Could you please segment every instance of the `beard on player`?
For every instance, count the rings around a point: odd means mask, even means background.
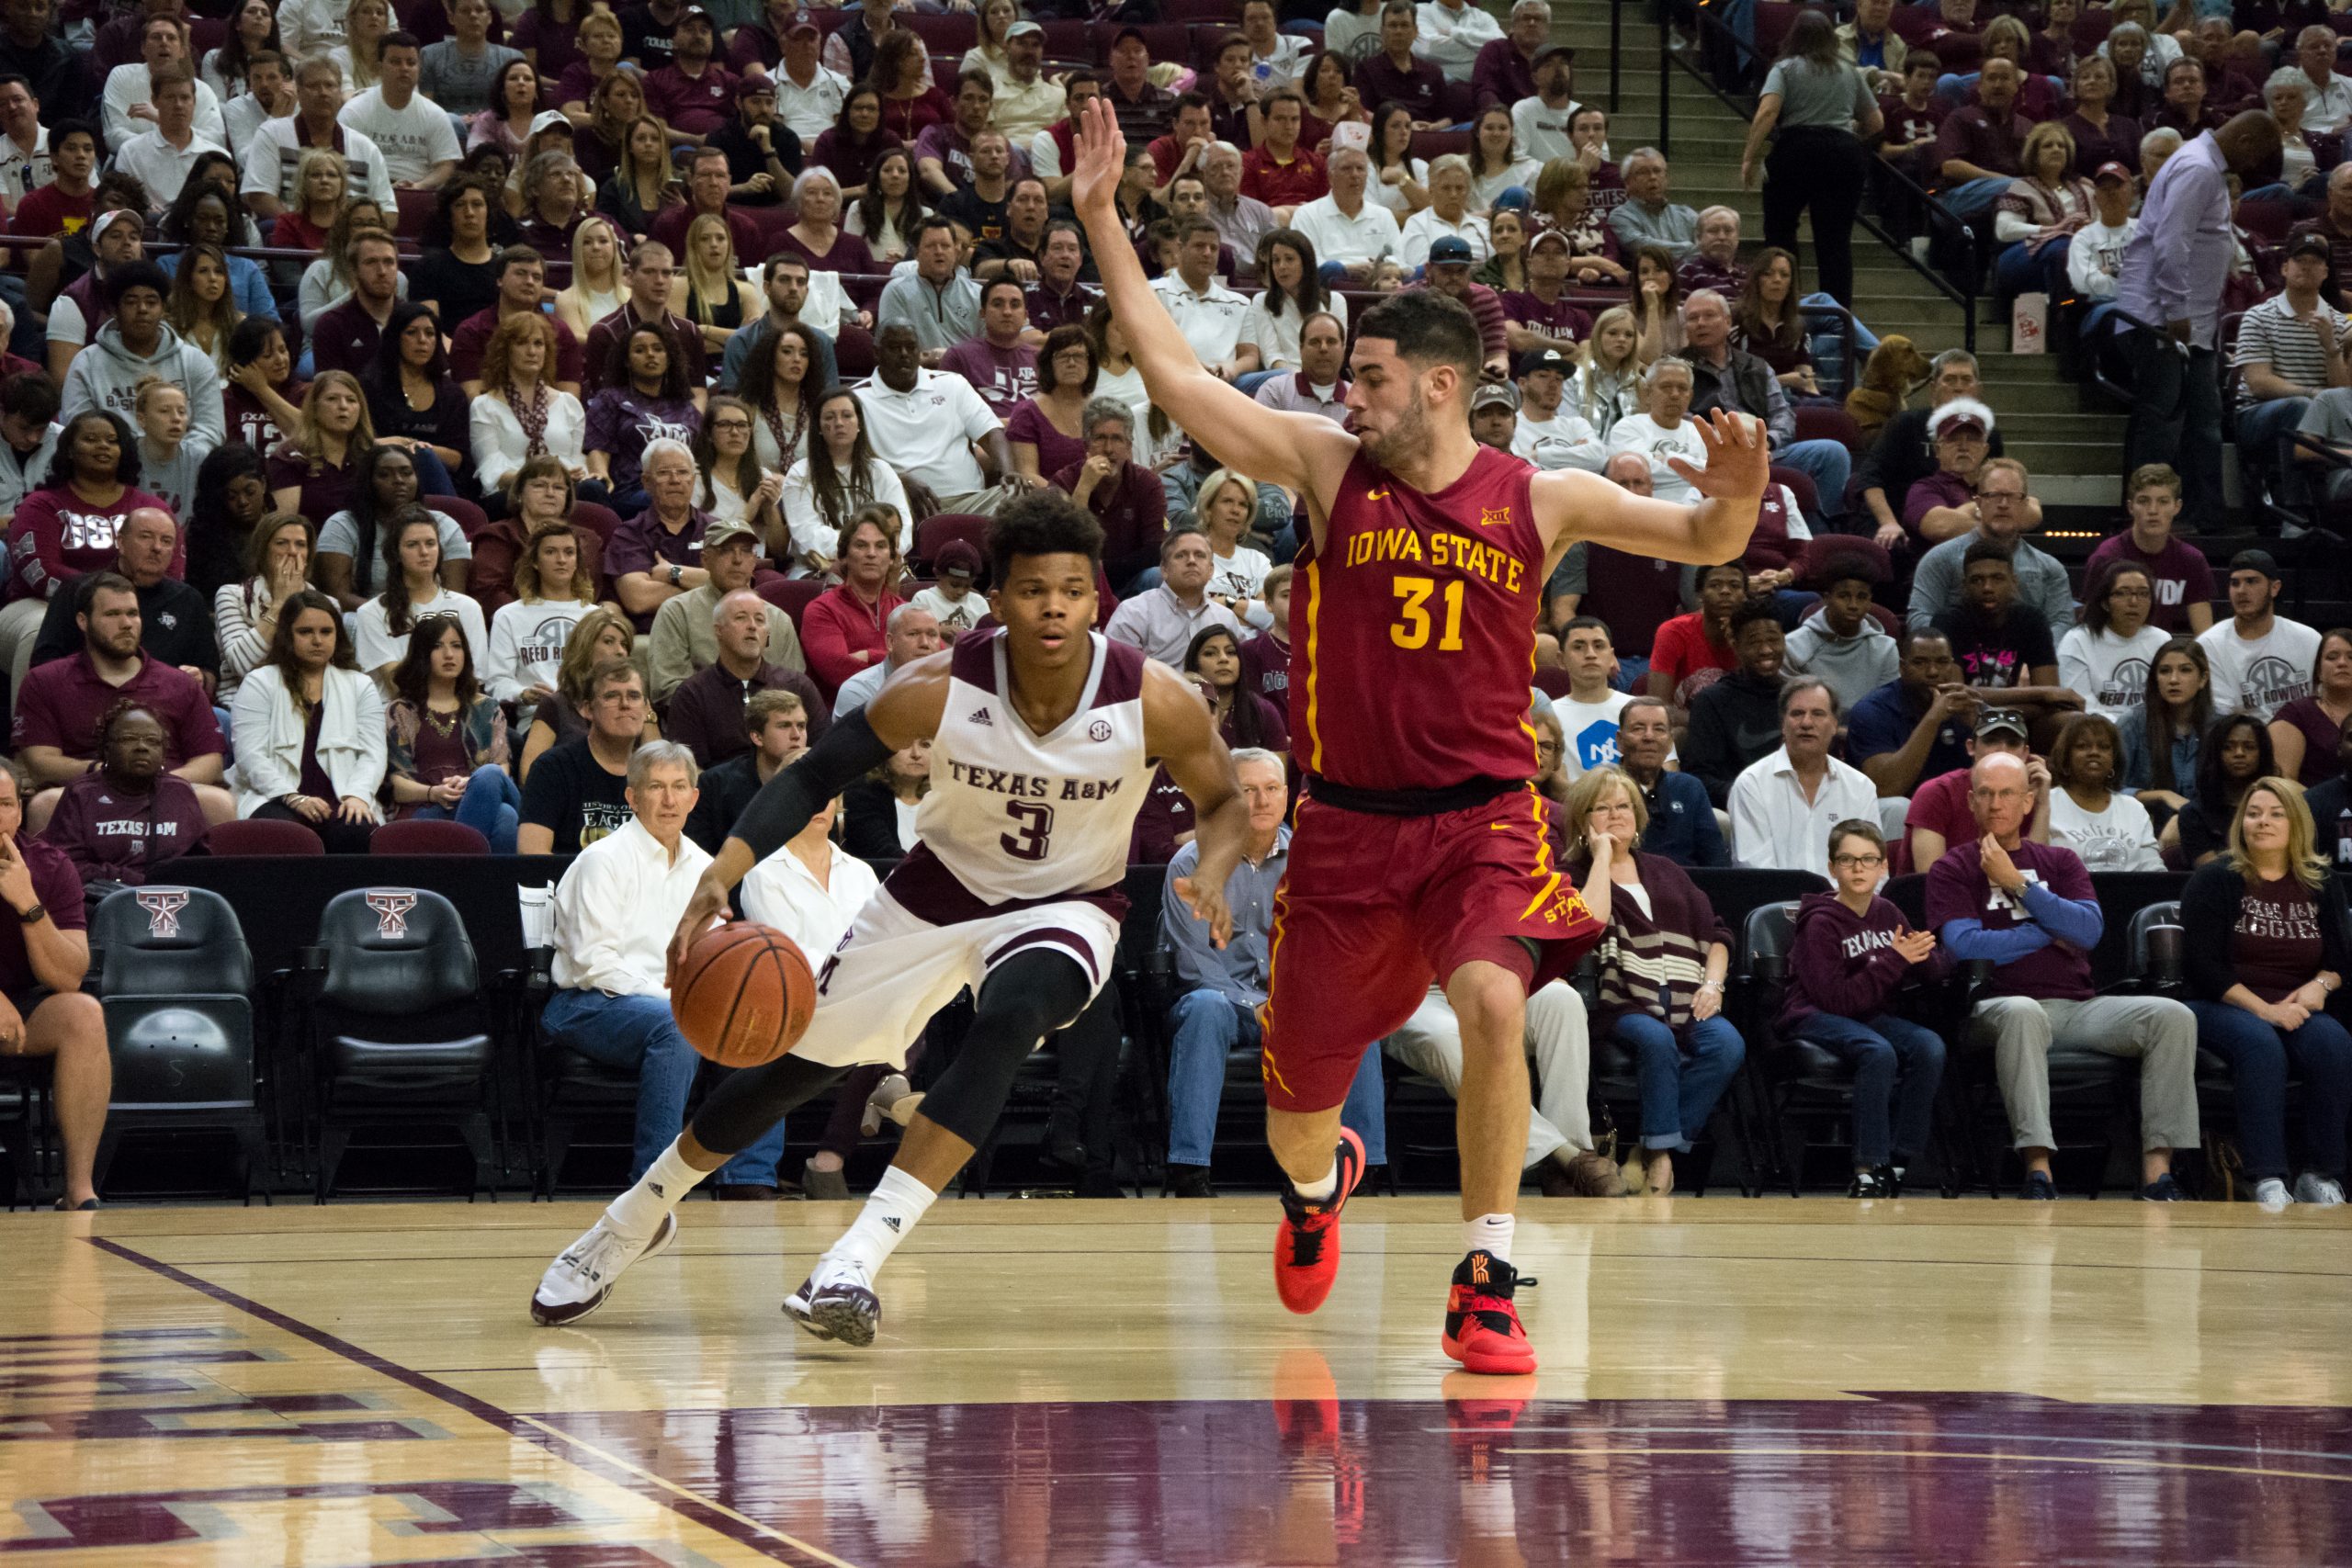
[[[1368,409],[1358,411],[1350,423],[1363,451],[1383,468],[1393,470],[1417,455],[1431,450],[1433,427],[1426,398],[1417,379],[1413,385],[1404,409],[1384,417]],[[1368,427],[1364,422],[1369,415],[1373,422]]]

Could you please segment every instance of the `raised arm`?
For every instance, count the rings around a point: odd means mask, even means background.
[[[1106,101],[1089,103],[1076,135],[1077,159],[1071,195],[1100,270],[1102,286],[1154,403],[1228,464],[1260,479],[1316,497],[1318,507],[1331,496],[1357,448],[1354,437],[1318,414],[1272,412],[1204,368],[1150,288],[1115,206],[1115,196],[1125,142]]]
[[[1555,553],[1575,541],[1589,541],[1643,556],[1697,565],[1739,560],[1745,554],[1758,517],[1760,502],[1770,479],[1770,461],[1763,424],[1748,417],[1721,410],[1690,419],[1708,452],[1703,468],[1672,457],[1668,463],[1704,498],[1695,505],[1681,505],[1636,495],[1592,473],[1566,468],[1539,474],[1531,484],[1538,525],[1555,540]]]

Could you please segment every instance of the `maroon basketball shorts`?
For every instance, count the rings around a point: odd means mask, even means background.
[[[1276,896],[1271,941],[1270,998],[1263,1009],[1262,1072],[1270,1106],[1288,1112],[1325,1111],[1342,1104],[1364,1051],[1403,1024],[1422,1002],[1430,985],[1475,959],[1498,963],[1533,986],[1566,974],[1599,938],[1600,927],[1549,852],[1546,801],[1530,785],[1465,808],[1430,816],[1388,816],[1347,809],[1310,796],[1300,804],[1285,874]]]

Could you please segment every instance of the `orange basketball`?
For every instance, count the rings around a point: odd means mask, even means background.
[[[687,951],[672,994],[673,1011],[683,1035],[699,1054],[720,1065],[732,1067],[757,1066],[784,1055],[806,1032],[816,1007],[816,982],[805,955],[790,937],[764,925],[741,920],[722,924],[697,939]]]

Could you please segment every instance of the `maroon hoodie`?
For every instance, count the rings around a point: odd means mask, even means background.
[[[1874,897],[1865,916],[1857,916],[1831,893],[1806,895],[1799,905],[1788,964],[1788,983],[1777,1026],[1792,1032],[1818,1011],[1864,1021],[1885,1012],[1911,967],[1891,943],[1905,923],[1899,908],[1885,898]]]

